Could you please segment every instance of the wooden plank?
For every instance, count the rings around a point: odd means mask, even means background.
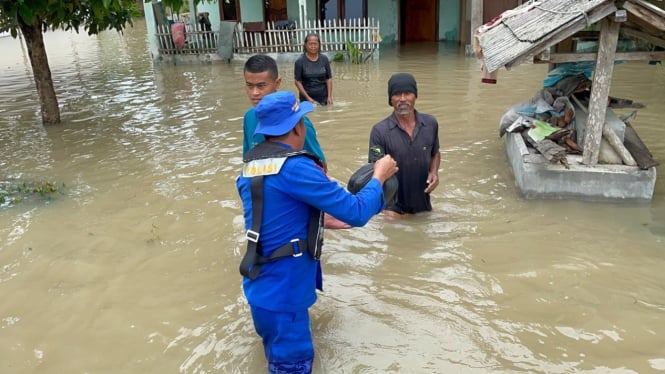
[[[582,163],[588,166],[598,164],[598,158],[600,145],[607,107],[607,101],[609,94],[616,50],[618,40],[620,24],[611,20],[610,18],[605,18],[600,22],[601,30],[598,53],[592,83],[592,88],[589,106],[589,117],[586,125]]]
[[[614,149],[621,159],[625,165],[632,166],[638,166],[635,160],[630,153],[623,144],[621,140],[614,131],[607,126],[603,126],[602,135]]]
[[[518,40],[526,42],[536,43],[544,37],[566,25],[574,19],[579,18],[586,18],[585,14],[601,4],[607,2],[606,0],[591,0],[587,1],[569,0],[552,0],[540,2],[531,6],[527,5],[528,12],[522,12],[515,15],[502,18],[502,23],[508,27]]]
[[[595,9],[586,17],[581,17],[576,19],[572,22],[558,31],[545,37],[539,43],[531,44],[527,49],[523,51],[512,60],[505,64],[505,68],[512,68],[526,61],[531,60],[533,55],[547,48],[554,46],[577,32],[587,26],[587,20],[589,24],[595,23],[614,13],[617,9],[614,3],[607,3]]]
[[[652,154],[629,122],[626,121],[626,129],[624,141],[625,146],[633,156],[639,168],[645,170],[658,165],[658,161],[654,160]]]
[[[643,7],[632,2],[627,2],[623,4],[623,8],[635,16],[639,18],[658,29],[665,32],[665,17],[660,17],[652,12],[650,12]]]
[[[596,61],[597,53],[556,53],[548,55],[550,57],[538,55],[534,57],[534,63],[560,63],[571,62],[592,61]],[[665,60],[665,52],[659,51],[653,51],[649,52],[624,52],[615,54],[615,61],[642,61]]]
[[[628,0],[629,2],[634,3],[656,14],[657,16],[665,18],[665,9],[658,7],[653,4],[643,0]]]

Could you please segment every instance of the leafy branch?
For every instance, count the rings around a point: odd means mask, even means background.
[[[0,208],[12,206],[25,201],[46,200],[50,200],[54,194],[60,190],[56,182],[48,181],[32,181],[13,179],[7,179],[5,180],[0,180]],[[64,182],[61,187],[64,187]]]
[[[365,63],[373,56],[374,50],[373,50],[366,54],[350,41],[346,39],[346,57],[351,63],[356,64],[361,64]],[[333,56],[333,61],[344,61],[345,59],[344,53],[339,52]]]

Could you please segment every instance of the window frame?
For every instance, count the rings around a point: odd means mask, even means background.
[[[224,10],[224,0],[219,1],[219,7],[220,17],[222,21],[233,21],[240,22],[241,18],[240,9],[240,0],[229,0],[234,3],[235,7],[235,11],[237,19],[225,19]]]

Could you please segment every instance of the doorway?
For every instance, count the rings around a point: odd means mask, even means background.
[[[264,0],[264,22],[274,21],[273,22],[277,21],[288,20],[287,7],[287,0]]]
[[[400,0],[399,6],[400,43],[410,42],[433,41],[438,41],[438,30],[439,0]]]

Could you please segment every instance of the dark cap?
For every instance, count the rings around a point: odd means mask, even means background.
[[[388,82],[388,104],[392,106],[391,100],[390,100],[393,95],[398,93],[405,92],[414,93],[417,98],[417,86],[416,81],[413,75],[408,73],[397,73],[392,75]]]

